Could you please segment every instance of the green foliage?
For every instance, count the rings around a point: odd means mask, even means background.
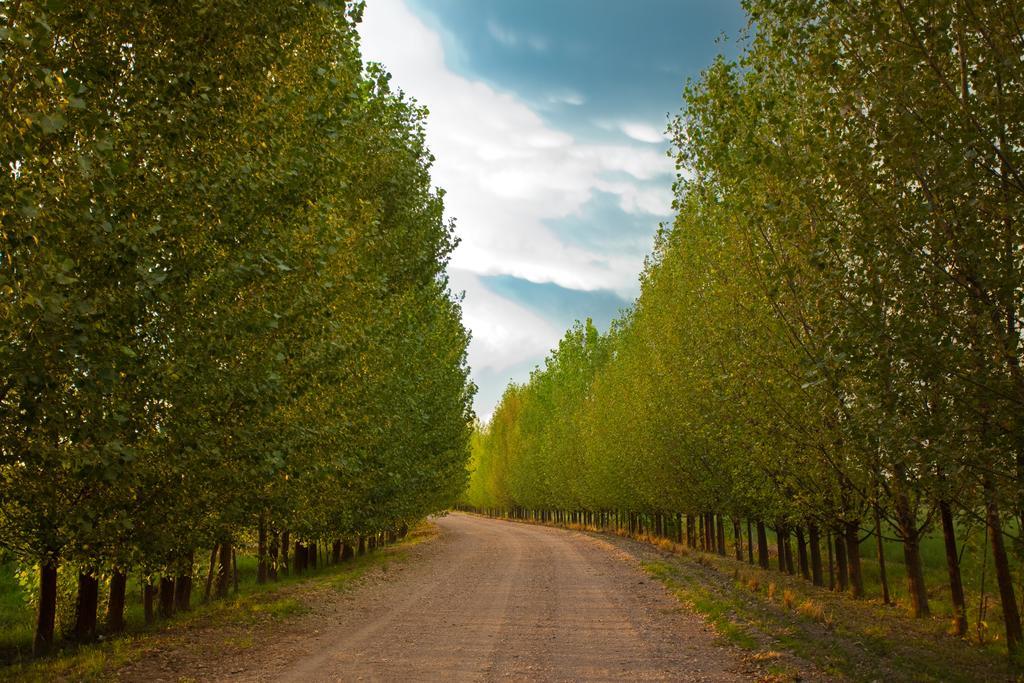
[[[684,92],[685,110],[672,125],[677,165],[675,221],[660,232],[634,308],[607,335],[583,342],[576,327],[526,385],[511,387],[476,441],[475,473],[465,502],[481,507],[603,511],[713,513],[762,521],[778,529],[801,526],[871,533],[876,512],[902,542],[911,582],[922,538],[944,504],[964,523],[982,523],[1019,553],[1021,540],[1009,520],[1024,514],[1024,375],[1021,368],[1024,219],[1024,65],[1013,3],[861,3],[748,1],[751,25],[743,55],[734,63],[720,58]],[[993,550],[1011,648],[1021,643],[1007,553]],[[918,615],[929,612],[923,578],[910,592]]]
[[[340,1],[52,2],[16,2],[0,7],[0,375],[0,543],[27,565],[54,562],[99,572],[115,569],[176,575],[193,551],[252,532],[259,520],[297,540],[330,539],[396,528],[450,505],[465,484],[473,391],[465,358],[468,338],[444,271],[456,238],[430,181],[431,156],[424,143],[425,111],[391,88],[386,71],[361,61],[356,28],[362,5]]]

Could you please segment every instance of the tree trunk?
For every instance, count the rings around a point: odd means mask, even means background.
[[[828,561],[829,579],[829,590],[832,591],[836,590],[836,576],[834,559],[833,554],[833,549],[832,532],[827,530],[826,535],[826,541]]]
[[[786,557],[784,536],[781,525],[776,525],[775,533],[776,531],[777,558],[778,570],[781,574],[786,572]]]
[[[186,573],[182,567],[182,573],[177,576],[174,581],[175,591],[175,598],[174,603],[176,612],[187,612],[191,610],[191,594],[193,586],[192,565],[192,557],[190,553],[188,560],[188,570]]]
[[[219,563],[217,571],[215,596],[218,598],[225,598],[228,594],[232,572],[232,544],[228,541],[224,541],[219,546]]]
[[[910,502],[902,489],[897,489],[894,498],[894,505],[899,533],[901,537],[906,571],[907,586],[911,604],[911,611],[915,617],[925,617],[930,615],[930,611],[924,581],[922,562],[920,551],[920,536],[917,526],[916,514],[911,510]],[[899,477],[906,478],[902,468],[897,468],[896,472]]]
[[[1014,658],[1020,651],[1022,638],[1021,623],[1004,542],[998,507],[994,499],[991,482],[986,477],[985,486],[987,497],[986,514],[993,554],[994,565],[996,573],[1005,625],[1007,649]]]
[[[883,603],[887,605],[891,603],[888,583],[884,550],[884,544],[881,532],[881,524],[879,511],[877,504],[874,507],[874,519],[875,527],[874,531],[876,539],[876,550],[883,596]]]
[[[57,587],[57,563],[52,559],[41,564],[39,568],[40,576],[39,597],[36,626],[33,644],[33,655],[38,656],[47,654],[52,647],[54,640],[54,632],[56,613]]]
[[[837,571],[837,580],[836,589],[840,592],[846,592],[848,585],[848,570],[846,556],[847,545],[843,534],[839,530],[835,535],[835,551]]]
[[[923,572],[919,535],[915,531],[903,539],[903,549],[905,562],[907,586],[911,604],[911,610],[914,617],[922,618],[930,616],[930,611]]]
[[[859,546],[859,524],[849,521],[844,523],[845,537],[847,548],[846,559],[851,597],[857,598],[864,597],[864,588],[861,568]]]
[[[269,546],[268,550],[269,556],[269,578],[274,581],[278,580],[280,546],[279,545],[279,533],[275,530],[270,536]]]
[[[943,533],[947,567],[953,609],[952,630],[958,636],[964,636],[967,632],[967,614],[963,587],[959,563],[959,555],[957,550],[955,526],[949,501],[942,500],[939,504]]]
[[[812,583],[816,586],[823,586],[823,581],[822,560],[820,550],[820,534],[818,526],[812,523],[808,525],[811,567]]]
[[[769,559],[769,552],[766,529],[764,523],[760,520],[756,522],[757,531],[758,553],[758,563],[761,568],[766,570],[769,569],[770,560]]]
[[[127,578],[126,573],[120,570],[115,570],[110,579],[109,586],[109,593],[106,617],[106,631],[111,634],[121,633],[125,627],[124,611],[126,598]]]
[[[734,536],[735,554],[736,560],[742,562],[743,560],[743,546],[742,539],[741,522],[739,518],[733,516],[732,521]]]
[[[755,563],[754,556],[752,523],[748,516],[746,521],[747,543],[747,552],[749,564],[753,565]]]
[[[724,520],[723,515],[719,514],[717,516],[717,550],[719,555],[725,557],[727,554]]]
[[[794,562],[791,539],[790,531],[788,527],[786,527],[784,533],[784,538],[783,547],[785,551],[786,569],[786,573],[790,575],[794,575],[796,571]]]
[[[799,525],[795,527],[795,533],[797,541],[798,559],[801,576],[806,580],[810,580],[810,572],[808,558],[807,547],[803,527]]]
[[[290,531],[286,530],[282,532],[281,539],[281,572],[284,576],[288,576],[290,568],[289,563],[290,535]]]
[[[74,639],[79,642],[90,642],[96,639],[97,631],[97,618],[99,581],[91,570],[79,571],[78,578],[78,586],[75,613],[75,623],[73,633]]]
[[[204,603],[209,601],[211,593],[211,589],[215,572],[217,561],[219,545],[215,544],[211,551],[208,574],[206,581],[204,595],[203,599]]]
[[[143,590],[144,619],[146,624],[151,626],[155,621],[155,612],[154,605],[157,593],[157,589],[152,580],[147,578]]]
[[[173,577],[165,576],[161,576],[159,591],[159,613],[161,618],[168,619],[172,617],[174,613],[174,607],[175,585]]]
[[[269,576],[269,564],[267,542],[267,532],[266,513],[261,513],[258,520],[257,547],[257,584],[263,584],[267,583]]]

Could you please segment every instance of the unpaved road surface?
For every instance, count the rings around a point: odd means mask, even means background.
[[[145,665],[122,672],[124,680],[182,680],[323,681],[635,681],[639,680],[716,681],[749,680],[739,652],[716,641],[716,636],[700,618],[684,610],[660,584],[646,577],[634,559],[613,544],[588,534],[453,513],[435,522],[441,530],[439,537],[414,549],[417,555],[388,577],[330,597],[330,602],[269,637],[259,637],[257,646],[226,663],[207,662],[203,672],[147,670]],[[165,661],[179,662],[183,659],[170,652]]]

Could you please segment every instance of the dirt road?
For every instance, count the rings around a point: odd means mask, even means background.
[[[312,655],[301,658],[280,677],[285,681],[380,679],[385,680],[485,680],[505,678],[555,680],[730,680],[727,652],[713,644],[701,621],[681,613],[677,603],[658,585],[590,537],[559,530],[453,514],[437,521],[443,532],[437,554],[396,581],[378,587],[378,594],[362,605],[357,598],[350,613],[325,635]]]
[[[743,681],[741,657],[733,649],[715,643],[715,636],[699,618],[683,610],[660,584],[647,578],[631,559],[611,543],[586,534],[457,514],[436,520],[441,536],[417,549],[419,555],[382,580],[334,597],[336,605],[321,605],[317,614],[256,648],[238,666],[212,669],[229,680],[320,681],[451,681],[538,680],[542,681],[611,680]]]

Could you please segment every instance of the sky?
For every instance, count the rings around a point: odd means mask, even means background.
[[[472,335],[468,359],[478,391],[474,407],[481,420],[488,420],[509,381],[525,382],[575,320],[591,318],[602,331],[637,296],[643,263],[660,223],[671,220],[672,184],[676,174],[665,129],[682,104],[681,95],[686,79],[696,77],[719,53],[734,55],[736,39],[746,22],[738,0],[446,0],[369,0],[360,32],[365,60],[383,63],[392,76],[392,84],[428,108],[427,143],[436,159],[431,173],[435,185],[445,190],[445,207],[460,240],[448,270],[453,292],[464,292],[463,317]]]

